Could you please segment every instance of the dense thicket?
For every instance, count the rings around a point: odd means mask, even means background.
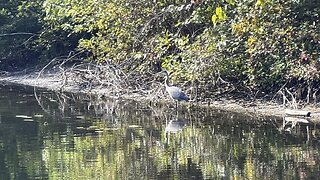
[[[121,66],[125,71],[137,70],[144,72],[153,72],[159,69],[160,65],[175,73],[174,80],[182,80],[198,83],[205,81],[205,88],[209,90],[219,86],[234,92],[242,91],[251,94],[259,94],[259,92],[276,92],[281,90],[302,99],[315,99],[318,93],[319,79],[320,26],[319,22],[320,2],[316,0],[297,0],[293,1],[279,0],[221,0],[217,1],[211,0],[184,1],[180,0],[138,1],[128,0],[112,0],[108,1],[100,0],[74,1],[66,0],[24,1],[5,1],[0,4],[1,34],[6,34],[24,32],[35,34],[35,36],[30,34],[6,36],[0,35],[0,43],[2,47],[0,51],[2,64],[16,64],[21,65],[33,60],[44,60],[63,55],[68,55],[70,51],[81,52],[84,59]]]
[[[14,69],[18,66],[23,64],[30,63],[39,55],[36,50],[32,51],[30,47],[34,44],[31,42],[35,40],[36,33],[40,31],[41,26],[38,22],[38,18],[40,14],[40,9],[37,3],[35,3],[24,1],[6,1],[2,0],[0,3],[0,54],[1,68],[10,69]]]

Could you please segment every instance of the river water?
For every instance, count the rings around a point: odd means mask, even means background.
[[[179,106],[177,111],[173,106],[157,103],[142,103],[120,99],[107,99],[81,94],[73,94],[57,93],[25,86],[7,85],[0,85],[0,179],[128,179],[277,179],[317,179],[320,174],[320,158],[319,127],[314,124],[290,123],[284,124],[283,119],[268,117],[257,117],[218,110],[212,110],[187,106]]]

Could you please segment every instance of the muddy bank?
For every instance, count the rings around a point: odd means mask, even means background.
[[[32,70],[34,71],[29,72],[25,71],[16,73],[3,73],[0,78],[0,81],[44,88],[56,91],[61,91],[77,93],[87,93],[114,98],[135,99],[133,100],[141,101],[167,103],[173,104],[163,91],[160,91],[165,87],[160,83],[158,83],[159,87],[156,89],[157,93],[154,93],[155,90],[134,91],[127,90],[129,91],[118,93],[120,92],[114,93],[112,88],[108,88],[101,86],[88,87],[88,85],[75,79],[77,76],[70,72],[66,73],[57,71],[49,71],[45,72]],[[187,103],[180,103],[180,106],[184,106],[187,108],[194,107],[211,108],[247,114],[251,116],[264,117],[268,117],[272,116],[281,117],[285,116],[286,110],[291,108],[286,107],[283,105],[262,100],[249,101],[238,99],[236,100],[232,99],[220,98],[220,100],[212,101],[210,103],[206,102],[196,102],[192,101]],[[307,106],[298,110],[301,110],[311,112],[311,118],[308,118],[313,122],[320,122],[320,118],[318,114],[319,109],[313,106]],[[314,117],[313,114],[317,114]]]

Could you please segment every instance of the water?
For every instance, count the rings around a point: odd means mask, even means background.
[[[281,120],[268,117],[255,117],[216,110],[179,107],[178,115],[171,106],[160,104],[151,106],[147,103],[137,103],[133,101],[102,99],[93,96],[56,93],[37,89],[34,94],[34,88],[11,85],[0,85],[0,179],[129,179],[299,179],[316,179],[320,175],[319,136],[318,126],[314,124],[307,124],[286,125],[283,129]]]

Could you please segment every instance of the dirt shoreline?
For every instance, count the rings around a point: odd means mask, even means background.
[[[192,102],[192,106],[196,106],[217,109],[234,112],[247,114],[253,116],[262,117],[260,116],[268,117],[266,116],[284,117],[286,110],[290,108],[284,106],[276,103],[259,100],[253,101],[255,102],[249,101],[241,100],[229,100],[225,99],[227,100],[214,101],[210,103]],[[39,71],[34,71],[30,73],[18,73],[3,75],[0,77],[0,81],[3,82],[19,84],[32,86],[49,89],[55,91],[61,90],[62,85],[63,87],[63,91],[67,92],[78,93],[89,93],[97,95],[105,95],[103,94],[109,90],[101,88],[94,88],[89,91],[81,89],[77,86],[73,85],[63,85],[63,81],[59,75],[55,74],[46,74],[39,76]],[[136,93],[135,95],[134,93],[129,95],[127,93],[120,98],[129,99],[133,99],[137,101],[152,101],[149,97]],[[312,106],[307,106],[298,110],[301,110],[311,112],[311,115],[316,113],[320,112],[320,109]],[[320,119],[319,115],[313,117],[311,116],[310,121],[318,123]],[[187,105],[189,103],[183,103],[183,105]],[[167,101],[164,97],[163,102]]]

